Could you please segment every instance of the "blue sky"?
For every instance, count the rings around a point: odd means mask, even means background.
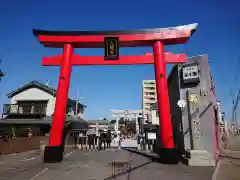
[[[239,52],[240,42],[240,17],[238,10],[240,2],[234,1],[227,2],[222,0],[205,0],[197,1],[187,0],[175,1],[171,0],[165,1],[156,0],[146,1],[141,0],[115,1],[106,0],[90,1],[70,0],[66,1],[54,0],[50,1],[45,0],[39,1],[30,0],[20,1],[17,0],[13,1],[2,1],[0,8],[0,57],[2,60],[1,68],[8,73],[2,82],[0,82],[0,94],[1,104],[9,102],[5,94],[32,80],[38,80],[44,82],[50,80],[53,87],[56,87],[58,82],[59,67],[41,67],[41,57],[44,55],[54,55],[62,51],[58,49],[45,48],[39,44],[32,34],[32,28],[60,30],[117,30],[145,28],[153,28],[173,26],[198,22],[199,26],[194,35],[187,44],[168,47],[166,49],[175,53],[180,53],[188,50],[190,56],[198,55],[200,53],[205,53],[209,54],[210,63],[217,90],[217,97],[222,103],[222,108],[229,116],[231,108],[231,98],[229,95],[229,90],[232,83],[235,70],[240,51]],[[85,115],[86,119],[97,119],[110,115],[110,109],[141,109],[141,83],[143,79],[154,79],[153,65],[146,65],[144,66],[111,66],[73,67],[71,82],[70,97],[75,97],[78,86],[80,95],[85,98],[82,102],[88,106]],[[120,54],[142,54],[146,52],[151,52],[152,48],[127,48],[121,50]],[[103,50],[89,49],[80,50],[76,50],[83,55],[103,55]],[[235,82],[236,86],[240,83]]]

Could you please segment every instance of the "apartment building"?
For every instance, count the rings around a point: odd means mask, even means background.
[[[151,109],[151,108],[156,101],[157,101],[156,88],[155,80],[143,80],[142,83],[142,104],[143,116],[145,120],[148,120],[148,115]]]

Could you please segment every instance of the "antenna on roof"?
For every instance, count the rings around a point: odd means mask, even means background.
[[[49,86],[50,82],[50,80],[47,80],[45,84],[47,86]]]

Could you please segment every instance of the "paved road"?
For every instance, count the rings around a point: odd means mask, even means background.
[[[240,136],[234,136],[229,138],[229,144],[228,149],[222,149],[221,151],[221,155],[219,163],[219,166],[216,175],[216,180],[240,180]]]
[[[240,180],[240,159],[231,158],[227,158],[221,157],[220,162],[220,164],[217,175],[216,176],[216,180]]]
[[[114,149],[116,150],[96,151],[88,152],[78,151],[66,152],[63,163],[53,164],[42,164],[42,154],[37,152],[24,155],[16,155],[16,158],[12,158],[4,157],[0,164],[0,180],[68,180],[106,180],[110,179],[125,180],[167,180],[197,180],[199,179],[210,180],[213,172],[213,169],[209,167],[188,167],[182,164],[176,165],[163,165],[153,161],[145,157],[134,154],[127,151]],[[113,177],[114,173],[119,175],[117,177]],[[113,163],[115,161],[115,167],[114,169]]]

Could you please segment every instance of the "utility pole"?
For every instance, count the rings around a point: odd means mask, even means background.
[[[240,98],[240,90],[239,88],[238,93],[236,99],[236,101],[234,101],[233,112],[233,119],[235,123],[236,129],[238,129],[237,113],[237,109],[239,104]]]
[[[77,117],[78,113],[78,106],[80,101],[78,100],[81,99],[85,99],[83,97],[79,97],[79,87],[77,87],[76,95],[75,102],[76,100],[75,114]]]
[[[240,58],[238,58],[237,68],[236,69],[235,76],[233,82],[232,88],[230,90],[230,95],[231,95],[233,99],[232,104],[233,108],[232,106],[232,125],[234,125],[234,129],[237,130],[238,128],[238,123],[237,112],[240,99],[240,87],[237,92],[237,96],[236,97],[234,93],[235,87],[234,89],[235,85],[240,84],[238,82],[240,75],[239,77],[240,73]]]
[[[78,102],[79,92],[79,88],[77,86],[76,99],[76,105],[75,112],[75,116],[77,116],[78,112]]]

